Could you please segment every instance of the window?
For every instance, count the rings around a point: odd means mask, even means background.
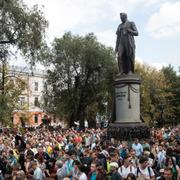
[[[37,125],[38,121],[38,114],[35,114],[34,119],[34,121]]]
[[[37,91],[38,91],[38,82],[35,82],[34,90]]]
[[[19,100],[21,106],[25,105],[25,97],[20,97]]]
[[[34,102],[34,106],[39,106],[39,104],[38,97],[35,97]]]

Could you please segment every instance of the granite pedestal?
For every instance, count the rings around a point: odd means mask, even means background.
[[[109,125],[107,132],[107,134],[109,138],[113,138],[121,140],[126,140],[136,138],[142,139],[143,138],[149,138],[150,134],[150,131],[148,126],[141,122],[140,115],[140,86],[141,82],[139,77],[137,75],[133,74],[127,74],[122,75],[118,75],[115,80],[114,83],[115,94],[114,103],[114,122]]]

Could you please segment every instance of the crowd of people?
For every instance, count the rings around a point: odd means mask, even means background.
[[[132,141],[119,141],[113,138],[109,140],[106,137],[106,129],[86,129],[82,131],[78,131],[72,128],[71,129],[53,128],[49,129],[45,127],[28,130],[28,129],[21,133],[17,130],[5,129],[0,134],[0,180],[67,180],[126,180],[147,179],[170,180],[180,180],[180,125],[172,128],[151,129],[151,138],[142,140],[136,139]]]

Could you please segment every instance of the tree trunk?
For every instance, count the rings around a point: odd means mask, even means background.
[[[72,127],[74,126],[74,116],[75,118],[74,113],[72,113],[70,118],[69,121],[69,126]]]
[[[88,120],[88,127],[91,128],[96,128],[96,122],[95,118],[90,117]]]

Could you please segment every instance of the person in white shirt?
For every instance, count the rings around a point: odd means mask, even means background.
[[[144,156],[141,156],[139,159],[139,166],[137,168],[135,173],[137,177],[141,177],[147,180],[155,180],[155,174],[153,170],[149,165],[148,167],[148,157]]]
[[[123,165],[118,169],[119,174],[120,174],[123,179],[126,179],[129,173],[130,174],[131,173],[135,175],[135,169],[133,165],[132,164],[132,160],[131,156],[126,156],[124,159]]]

